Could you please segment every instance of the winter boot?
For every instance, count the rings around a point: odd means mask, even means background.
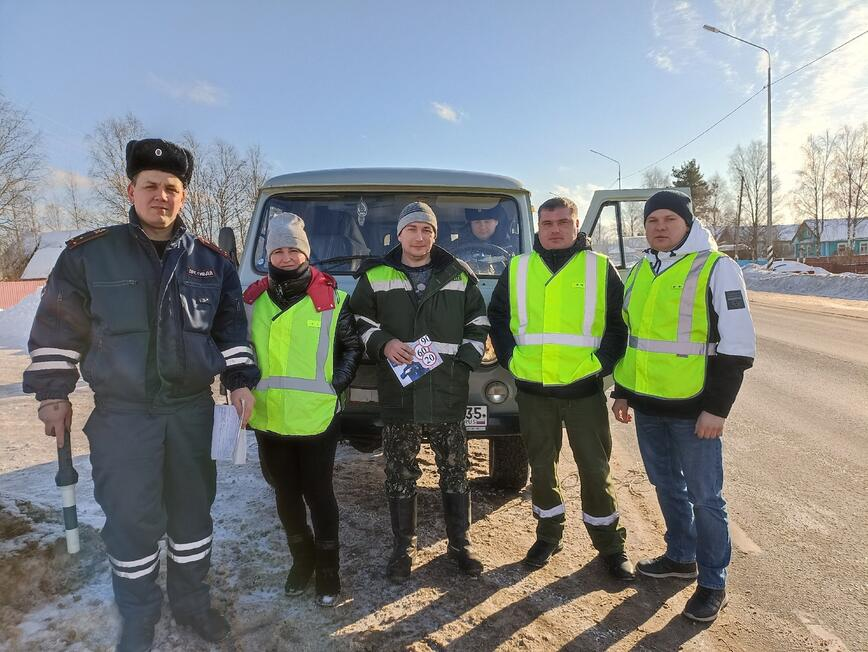
[[[174,615],[176,623],[183,626],[187,626],[193,629],[200,637],[206,641],[214,643],[224,640],[229,636],[231,629],[228,621],[221,613],[212,607],[206,611],[199,613],[182,615],[176,614]]]
[[[483,564],[472,549],[469,534],[469,529],[471,521],[471,498],[469,493],[454,493],[442,492],[442,496],[448,541],[447,556],[456,561],[460,570],[464,573],[474,578],[478,578],[483,571]]]
[[[116,652],[151,652],[153,644],[155,625],[150,622],[144,622],[133,619],[123,619],[120,639],[116,647]]]
[[[339,573],[339,546],[337,541],[316,541],[316,576],[315,580],[317,604],[324,607],[331,607],[336,606],[341,589],[341,585]]]
[[[302,534],[286,536],[293,559],[293,563],[288,575],[285,585],[285,594],[289,596],[301,595],[305,590],[314,572],[315,566],[315,553],[312,535],[308,531]]]
[[[409,497],[389,497],[389,504],[392,530],[394,539],[393,550],[386,568],[386,575],[391,581],[399,583],[409,579],[413,560],[416,551],[417,497],[415,493]]]

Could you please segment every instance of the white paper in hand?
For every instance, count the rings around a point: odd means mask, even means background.
[[[212,433],[211,458],[218,461],[234,461],[240,440],[241,426],[240,419],[233,405],[214,405],[214,423]],[[246,462],[246,444],[243,448]]]

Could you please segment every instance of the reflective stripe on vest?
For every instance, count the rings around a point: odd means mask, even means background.
[[[252,338],[263,375],[254,392],[256,403],[250,421],[251,427],[285,435],[314,435],[325,431],[341,407],[331,383],[333,368],[334,340],[338,315],[347,294],[338,290],[335,295],[335,309],[317,312],[310,297],[305,297],[283,312],[271,300],[267,293],[263,293],[254,303],[252,321]]]
[[[688,255],[655,277],[647,258],[640,261],[629,273],[625,287],[623,315],[629,329],[628,345],[624,356],[615,367],[614,376],[617,383],[633,393],[661,399],[681,400],[699,396],[705,385],[707,356],[716,354],[716,345],[709,342],[709,317],[707,295],[711,272],[722,253],[707,251]]]
[[[606,294],[608,260],[605,256],[588,250],[577,253],[553,275],[537,252],[513,257],[509,266],[510,328],[516,343],[509,365],[510,370],[517,379],[548,385],[567,385],[597,373],[602,367],[594,354],[599,347],[605,328]]]

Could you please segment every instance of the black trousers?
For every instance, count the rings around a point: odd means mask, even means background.
[[[156,582],[160,563],[159,540],[167,533],[167,591],[174,614],[191,614],[207,610],[210,605],[209,587],[205,580],[210,566],[212,531],[210,511],[216,492],[216,466],[209,453],[213,421],[213,402],[209,397],[166,414],[108,409],[97,406],[84,427],[90,446],[95,498],[105,512],[106,520],[102,535],[110,560],[115,598],[122,617],[156,623],[161,615],[162,593]]]
[[[261,467],[264,479],[275,489],[278,514],[289,541],[293,542],[310,537],[307,519],[308,508],[316,540],[322,542],[338,542],[338,509],[332,482],[335,455],[339,432],[336,420],[323,434],[311,437],[303,436],[282,436],[256,431]]]

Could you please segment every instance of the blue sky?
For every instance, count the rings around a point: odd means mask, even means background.
[[[868,4],[862,0],[774,1],[769,0],[560,2],[478,1],[163,2],[135,3],[0,0],[0,92],[30,115],[42,138],[55,179],[65,174],[88,175],[86,136],[99,121],[133,112],[153,135],[173,139],[190,130],[201,142],[221,138],[242,148],[258,142],[273,174],[326,167],[390,165],[457,168],[503,173],[523,180],[537,198],[560,192],[585,201],[594,189],[614,185],[617,166],[587,151],[593,147],[621,161],[625,187],[639,184],[642,175],[628,176],[686,142],[764,85],[766,60],[760,51],[700,29],[707,22],[771,49],[775,79],[868,28]],[[785,191],[792,187],[802,141],[810,133],[864,120],[868,103],[868,37],[863,38],[773,88],[773,159]],[[727,177],[727,156],[737,144],[765,138],[765,93],[681,153],[658,164],[665,170],[695,156],[708,177],[717,170]],[[789,217],[782,201],[780,218]]]

